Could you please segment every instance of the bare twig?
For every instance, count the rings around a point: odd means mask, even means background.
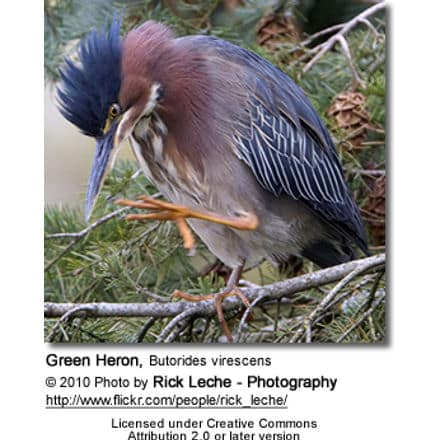
[[[311,35],[306,39],[302,42],[302,44],[307,46],[308,45],[313,41],[319,37],[338,30],[344,27],[344,23],[340,24],[337,24],[324,29],[317,32]]]
[[[377,342],[377,337],[376,332],[375,325],[372,315],[368,316],[368,324],[370,328],[370,330],[369,332],[373,341],[373,342]]]
[[[125,208],[120,208],[100,218],[85,228],[80,231],[76,232],[66,233],[61,233],[49,234],[45,236],[45,240],[46,239],[73,238],[78,240],[85,236],[90,232],[102,224],[123,213],[129,209],[128,207],[123,207]]]
[[[64,332],[62,325],[74,317],[79,315],[82,316],[87,316],[87,312],[91,309],[89,304],[84,304],[82,305],[78,305],[66,311],[56,323],[47,337],[48,342],[52,342],[58,331]]]
[[[369,298],[365,305],[365,309],[369,309],[371,306],[376,296],[376,293],[378,289],[379,285],[380,282],[385,273],[385,270],[378,272],[378,274],[377,274],[374,282],[369,294]]]
[[[362,175],[375,177],[376,176],[384,176],[386,175],[386,171],[384,170],[380,170],[376,169],[372,170],[357,169],[353,169],[352,172],[358,174]]]
[[[247,308],[240,321],[240,322],[237,333],[237,340],[239,340],[242,332],[243,332],[246,323],[253,309],[257,304],[268,296],[268,291],[264,289],[262,289],[261,294],[254,299]]]
[[[370,283],[374,275],[368,275],[370,276],[366,276],[350,290],[340,295],[328,304],[326,308],[327,310],[332,308],[333,307],[338,303],[340,303],[348,297],[352,295],[353,295],[354,292],[358,290],[366,284]]]
[[[307,343],[311,343],[312,341],[312,323],[311,321],[307,321],[306,325],[305,323],[306,341]]]
[[[160,342],[169,343],[174,342],[179,335],[180,335],[187,326],[189,322],[189,319],[181,321],[178,325],[177,324],[174,328],[163,341],[158,341],[160,340],[155,341],[158,343]]]
[[[385,55],[382,54],[373,62],[369,65],[367,69],[370,74],[372,73],[378,68],[385,62]]]
[[[366,18],[385,8],[385,2],[380,2],[362,12],[341,26],[338,32],[332,36],[322,44],[316,46],[312,49],[311,53],[317,52],[311,60],[304,66],[303,71],[304,73],[311,69],[314,64],[338,42],[346,42],[344,35],[354,28],[358,23],[365,23]],[[352,62],[351,58],[343,47],[345,53],[351,64]],[[335,26],[333,26],[331,30],[335,30]],[[325,30],[321,33],[323,34]]]
[[[154,324],[157,319],[158,318],[149,317],[146,321],[139,332],[135,340],[136,343],[141,343],[143,340],[147,332]]]
[[[361,18],[359,21],[364,24],[372,31],[376,38],[377,38],[381,35],[379,33],[369,20],[368,20],[365,18]]]
[[[134,285],[135,288],[138,293],[146,296],[153,299],[154,301],[164,303],[164,302],[168,302],[170,300],[168,298],[155,293],[150,291],[149,289],[141,287]]]
[[[337,40],[340,44],[349,62],[349,63],[352,73],[353,78],[352,83],[352,89],[353,91],[357,90],[357,89],[359,85],[364,86],[365,84],[361,79],[358,72],[357,71],[355,64],[353,60],[349,46],[346,39],[340,35],[337,38]]]

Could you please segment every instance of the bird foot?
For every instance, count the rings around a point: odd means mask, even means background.
[[[179,290],[175,290],[173,294],[173,298],[180,298],[188,301],[192,301],[197,302],[214,299],[219,323],[221,326],[224,334],[229,342],[232,343],[233,341],[233,337],[225,318],[222,306],[224,299],[230,296],[237,296],[247,308],[251,305],[250,304],[247,298],[241,290],[236,286],[231,287],[233,288],[227,288],[220,292],[214,294],[202,295],[193,295]]]
[[[185,249],[193,250],[195,246],[195,239],[186,221],[187,216],[184,210],[186,208],[163,201],[144,196],[139,196],[139,200],[137,201],[126,199],[118,199],[115,203],[122,206],[159,211],[146,214],[130,214],[126,216],[126,220],[159,220],[164,221],[169,220],[174,221],[183,239]]]
[[[145,214],[130,214],[126,216],[126,220],[170,220],[175,222],[183,239],[185,248],[189,249],[193,249],[195,245],[195,241],[192,233],[185,219],[191,218],[209,221],[242,230],[253,230],[257,228],[259,222],[257,217],[251,213],[247,213],[242,216],[230,218],[206,211],[192,209],[184,206],[171,203],[145,196],[139,196],[139,200],[135,201],[126,199],[118,199],[115,203],[119,205],[142,209],[157,211]]]

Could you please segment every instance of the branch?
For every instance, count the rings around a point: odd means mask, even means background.
[[[192,309],[187,309],[172,319],[162,331],[156,341],[157,343],[166,341],[167,342],[171,342],[177,336],[176,329],[178,334],[182,329],[182,328],[177,327],[183,323],[183,327],[185,326],[189,318],[196,316],[197,311]],[[173,339],[169,339],[170,336]]]
[[[61,233],[49,234],[45,236],[45,239],[66,238],[72,238],[78,241],[85,236],[94,229],[113,218],[121,214],[129,209],[128,207],[124,207],[110,213],[100,218],[82,230],[77,232],[65,233]]]
[[[347,58],[351,69],[353,78],[352,83],[352,90],[354,91],[358,88],[359,84],[363,87],[365,87],[365,83],[361,78],[358,72],[357,71],[348,43],[346,39],[340,35],[337,38],[337,40],[340,44],[343,50],[343,51]]]
[[[365,24],[368,22],[369,29],[373,26],[365,19],[368,17],[385,8],[385,2],[382,1],[367,9],[352,19],[342,25],[337,25],[319,32],[318,34],[313,35],[306,40],[307,44],[314,40],[318,36],[340,28],[340,30],[323,43],[316,46],[311,50],[311,54],[317,52],[315,56],[307,63],[303,69],[304,74],[326,53],[333,48],[333,47],[338,41],[341,45],[344,53],[347,57],[350,63],[350,66],[354,75],[354,85],[357,85],[355,81],[359,82],[359,77],[354,68],[354,64],[350,52],[348,48],[348,44],[344,36],[358,24],[361,23]]]
[[[57,322],[51,330],[47,338],[49,342],[52,342],[57,333],[58,330],[62,328],[62,325],[71,319],[75,317],[82,316],[82,317],[87,316],[87,313],[90,309],[89,303],[81,305],[77,305],[66,312],[63,315]]]
[[[274,283],[266,286],[242,288],[244,295],[252,302],[264,294],[264,301],[273,300],[289,296],[302,291],[339,281],[350,274],[350,279],[354,277],[352,273],[376,272],[382,269],[385,263],[385,253],[353,261],[336,266],[316,271],[287,280]],[[154,317],[158,318],[175,317],[187,311],[191,311],[193,316],[212,316],[216,314],[214,299],[197,302],[184,301],[161,303],[157,302],[147,303],[90,303],[79,309],[81,316],[94,317]],[[46,302],[44,308],[45,318],[59,318],[68,313],[70,318],[79,305],[74,303],[56,303]],[[228,297],[223,302],[223,307],[226,312],[243,306],[241,300],[235,297]]]
[[[385,170],[375,169],[353,169],[352,172],[356,174],[368,176],[373,177],[379,176],[379,177],[387,175]]]
[[[257,304],[268,297],[269,293],[266,289],[261,289],[261,293],[255,298],[246,310],[241,319],[238,328],[237,335],[237,339],[239,340],[244,329],[247,321],[250,317],[253,309]]]
[[[139,332],[136,337],[135,340],[136,343],[141,343],[147,333],[147,332],[154,324],[156,320],[156,318],[151,317],[147,319],[147,320],[144,324]]]
[[[324,298],[320,302],[309,315],[303,318],[303,326],[298,329],[291,341],[296,343],[306,331],[306,342],[311,342],[311,330],[312,326],[329,307],[335,303],[334,299],[339,292],[351,281],[371,268],[371,263],[368,258],[363,260],[358,260],[359,264],[352,271],[348,272]]]
[[[301,43],[307,47],[311,42],[317,38],[322,36],[340,29],[344,27],[344,23],[340,24],[333,25],[329,27],[319,31],[311,35]]]

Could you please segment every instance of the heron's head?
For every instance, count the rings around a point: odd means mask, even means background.
[[[57,91],[60,110],[64,117],[79,128],[82,134],[96,138],[96,149],[89,179],[85,205],[85,216],[89,218],[105,177],[112,168],[123,141],[130,136],[139,120],[144,116],[148,117],[163,100],[164,90],[156,63],[157,56],[153,58],[149,56],[154,49],[157,53],[162,43],[171,38],[171,33],[166,27],[154,22],[148,22],[129,33],[125,39],[120,38],[121,19],[114,19],[108,31],[100,31],[92,30],[80,43],[77,59],[66,59],[64,67],[60,71],[61,83]],[[139,45],[145,45],[144,51]],[[150,38],[145,38],[146,33]]]

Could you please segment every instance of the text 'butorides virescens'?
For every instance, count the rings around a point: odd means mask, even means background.
[[[253,52],[211,36],[191,36],[176,38],[166,26],[150,21],[130,31],[124,38],[120,38],[120,20],[114,19],[108,32],[92,31],[80,44],[78,64],[68,59],[61,73],[62,82],[58,94],[62,114],[85,134],[96,138],[97,142],[86,198],[86,217],[89,217],[106,173],[112,166],[121,143],[127,138],[144,172],[172,204],[145,197],[140,201],[123,200],[119,203],[154,211],[147,214],[134,214],[129,218],[174,220],[187,240],[189,231],[186,220],[215,256],[234,269],[224,292],[216,298],[217,310],[222,321],[221,300],[228,292],[240,292],[236,287],[244,264],[254,264],[264,258],[280,264],[293,255],[305,257],[322,267],[338,264],[353,259],[356,245],[368,253],[366,237],[358,209],[347,186],[334,145],[328,132],[304,93],[287,75]],[[222,323],[230,340],[229,329]]]

